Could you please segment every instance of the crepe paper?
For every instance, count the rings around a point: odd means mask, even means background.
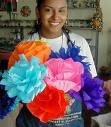
[[[47,61],[51,52],[51,50],[47,43],[45,42],[43,42],[39,40],[37,41],[30,41],[22,42],[16,46],[16,47],[9,59],[8,65],[8,69],[12,66],[13,66],[15,62],[19,60],[19,56],[20,54],[24,54],[28,60],[29,62],[32,56],[33,56],[37,57],[40,61],[41,65],[42,64]]]
[[[3,78],[0,83],[4,85],[5,85],[5,89],[6,89],[9,96],[10,98],[15,97],[17,96],[19,100],[25,103],[32,101],[34,98],[38,93],[43,91],[46,85],[45,84],[44,79],[43,81],[45,75],[47,75],[46,66],[40,64],[38,59],[37,58],[33,56],[30,60],[29,63],[26,58],[23,54],[21,55],[20,56],[20,60],[13,65],[9,70],[4,72],[3,74]]]
[[[27,107],[32,114],[36,117],[40,119],[40,121],[46,123],[51,120],[61,117],[63,117],[67,106],[68,105],[68,101],[66,100],[65,99],[64,95],[65,95],[63,91],[57,89],[51,86],[49,86],[47,85],[43,92],[42,92],[37,96],[35,97],[33,101],[27,104]]]
[[[60,58],[56,59],[57,58],[53,58],[49,60],[45,63],[47,67],[48,72],[48,76],[44,78],[45,83],[56,88],[60,90],[64,90],[62,91],[67,92],[71,89],[75,90],[76,92],[80,90],[81,88],[82,74],[83,76],[84,70],[83,65],[79,62],[74,62],[71,58],[64,60]]]

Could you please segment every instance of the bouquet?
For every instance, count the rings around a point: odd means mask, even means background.
[[[7,103],[11,98],[12,100],[10,105],[6,107],[12,110],[9,111],[13,111],[20,102],[25,103],[30,112],[35,116],[40,119],[40,121],[47,123],[48,121],[56,119],[64,116],[68,106],[70,105],[70,99],[79,99],[84,102],[88,110],[92,109],[95,111],[99,112],[101,107],[103,107],[105,102],[103,98],[105,93],[102,87],[102,83],[104,82],[96,78],[92,78],[89,69],[89,64],[82,61],[86,57],[78,55],[81,49],[73,44],[68,45],[67,52],[63,47],[57,52],[52,51],[47,43],[39,40],[37,41],[30,41],[21,43],[17,45],[11,56],[9,60],[8,66],[8,70],[5,71],[2,75],[2,80],[0,81],[0,90],[2,90],[1,88],[4,87],[5,94],[7,94],[8,98],[5,98]],[[2,105],[2,109],[0,106],[0,113],[5,110]],[[0,98],[0,102],[3,102],[4,99],[2,94],[2,98]],[[6,113],[1,115],[4,117],[7,113]]]

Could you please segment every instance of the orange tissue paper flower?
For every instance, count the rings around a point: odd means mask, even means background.
[[[32,114],[36,117],[40,119],[40,121],[44,122],[45,123],[46,123],[51,120],[61,117],[63,117],[67,106],[68,104],[68,102],[69,101],[65,100],[65,96],[63,91],[61,90],[59,90],[51,86],[49,86],[47,85],[43,92],[42,92],[36,96],[32,102],[28,103],[27,102],[27,107]]]
[[[23,42],[17,45],[15,49],[9,59],[8,65],[8,69],[12,66],[13,66],[15,62],[19,60],[19,56],[20,54],[24,54],[29,61],[32,56],[35,56],[39,59],[41,64],[47,61],[47,59],[48,59],[51,52],[51,49],[50,48],[46,42],[43,42],[39,40],[37,41],[29,41]]]

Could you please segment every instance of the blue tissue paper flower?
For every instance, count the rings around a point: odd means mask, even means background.
[[[5,85],[5,89],[6,89],[8,94],[10,98],[18,96],[17,97],[18,99],[24,103],[27,103],[33,100],[36,95],[44,90],[45,86],[46,86],[44,80],[43,80],[47,73],[45,65],[41,65],[36,57],[32,56],[32,57],[29,62],[27,60],[25,56],[26,55],[22,55],[24,54],[20,55],[20,60],[13,65],[9,70],[3,73],[3,78],[0,83],[1,84]]]
[[[0,85],[0,119],[2,119],[12,111],[15,109],[16,109],[16,108],[18,104],[17,99],[16,101],[16,97],[12,98],[9,98],[6,91],[5,92],[5,87],[2,85]]]

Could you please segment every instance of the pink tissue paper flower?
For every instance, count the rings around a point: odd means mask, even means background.
[[[79,62],[75,62],[71,59],[73,58],[69,58],[65,60],[60,58],[56,59],[57,58],[53,58],[49,60],[45,63],[47,67],[48,72],[48,76],[44,78],[44,80],[46,84],[54,87],[60,90],[64,90],[62,91],[67,92],[72,89],[73,90],[77,92],[81,89],[82,77],[83,72],[84,74],[84,69],[82,64]]]

